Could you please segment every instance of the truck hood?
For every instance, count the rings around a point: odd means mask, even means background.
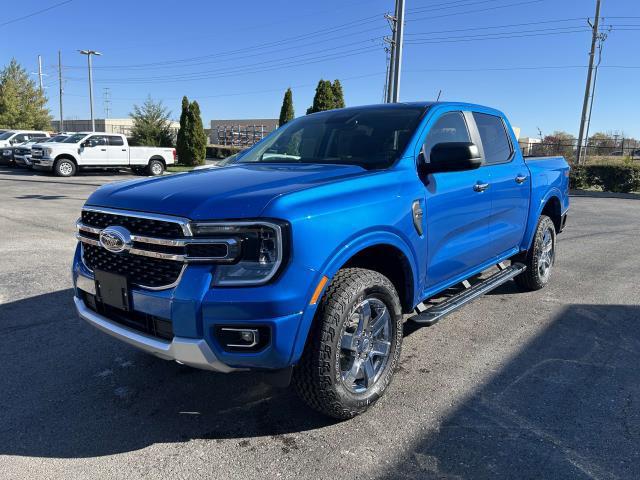
[[[114,183],[101,187],[92,194],[87,201],[87,205],[179,216],[195,220],[242,218],[258,217],[272,199],[280,195],[330,182],[365,174],[366,170],[358,166],[351,165],[269,164],[255,165],[243,164],[219,168],[199,170],[181,174],[168,175],[163,177]]]

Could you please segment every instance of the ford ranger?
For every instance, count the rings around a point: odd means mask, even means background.
[[[148,353],[197,368],[226,373],[250,369],[267,371],[273,382],[292,385],[311,407],[336,418],[350,418],[364,411],[385,392],[398,364],[405,320],[427,326],[511,278],[524,290],[537,290],[548,284],[556,257],[556,234],[564,228],[568,209],[568,165],[562,157],[524,159],[506,117],[495,109],[470,104],[445,102],[388,104],[335,110],[304,116],[283,126],[223,167],[102,186],[89,197],[77,223],[78,244],[73,265],[76,307],[80,317],[101,330]],[[456,293],[443,300],[442,292],[456,286]]]
[[[138,173],[145,173],[152,176],[162,175],[167,165],[175,163],[176,157],[176,149],[155,147],[129,147],[126,135],[94,132],[82,132],[71,135],[60,143],[46,145],[34,145],[31,151],[31,165],[36,169],[52,170],[57,176],[67,177],[75,175],[79,168],[87,167],[112,168],[120,168],[127,167]]]

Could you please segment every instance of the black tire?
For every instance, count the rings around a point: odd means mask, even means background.
[[[531,247],[529,251],[513,260],[520,261],[526,265],[527,269],[521,274],[514,278],[517,285],[524,290],[533,291],[541,289],[547,285],[549,281],[552,268],[555,262],[556,254],[556,232],[554,222],[547,216],[541,215],[539,220]],[[548,258],[545,254],[545,242],[550,237],[551,244],[551,248]]]
[[[71,177],[75,175],[77,171],[77,166],[72,160],[65,158],[56,161],[53,170],[55,175],[61,177]]]
[[[293,385],[300,397],[312,408],[326,415],[339,419],[348,419],[364,412],[380,398],[390,383],[399,359],[403,335],[403,316],[398,294],[389,279],[375,271],[358,268],[346,268],[338,272],[323,296],[302,357],[293,374]],[[355,353],[360,348],[366,348],[357,335],[357,331],[348,334],[347,330],[353,328],[354,317],[363,304],[368,302],[378,310],[371,318],[371,324],[376,324],[376,318],[385,324],[388,353],[385,357],[379,356],[372,350],[377,340],[369,335],[370,341],[366,341],[370,353],[363,352]],[[364,380],[366,368],[362,367],[362,379],[347,383],[343,377],[343,364],[347,361],[347,370],[351,370],[357,361],[361,361],[360,365],[368,364],[369,355],[376,372],[370,385],[365,385],[365,391],[354,391],[356,383]],[[353,352],[342,347],[343,337],[353,339]],[[390,315],[383,320],[382,303]]]
[[[164,170],[164,164],[162,161],[155,159],[151,159],[148,164],[147,169],[147,174],[151,176],[159,176],[163,174]]]

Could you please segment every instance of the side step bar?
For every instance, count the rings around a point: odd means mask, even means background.
[[[438,304],[423,311],[414,316],[409,318],[409,320],[422,325],[431,326],[438,322],[440,319],[510,280],[524,271],[527,267],[520,263],[514,263],[507,267],[498,264],[500,270],[488,278],[472,286],[468,286],[468,281],[463,282],[466,288],[459,293]]]

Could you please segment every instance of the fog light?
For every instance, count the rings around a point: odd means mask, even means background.
[[[215,333],[218,341],[225,350],[234,351],[257,351],[262,349],[269,343],[270,335],[270,329],[265,326],[248,326],[242,325],[240,326],[216,326]]]
[[[220,330],[225,334],[226,339],[225,346],[233,348],[251,348],[255,346],[259,343],[259,333],[257,329],[252,329],[230,328],[227,327]]]

